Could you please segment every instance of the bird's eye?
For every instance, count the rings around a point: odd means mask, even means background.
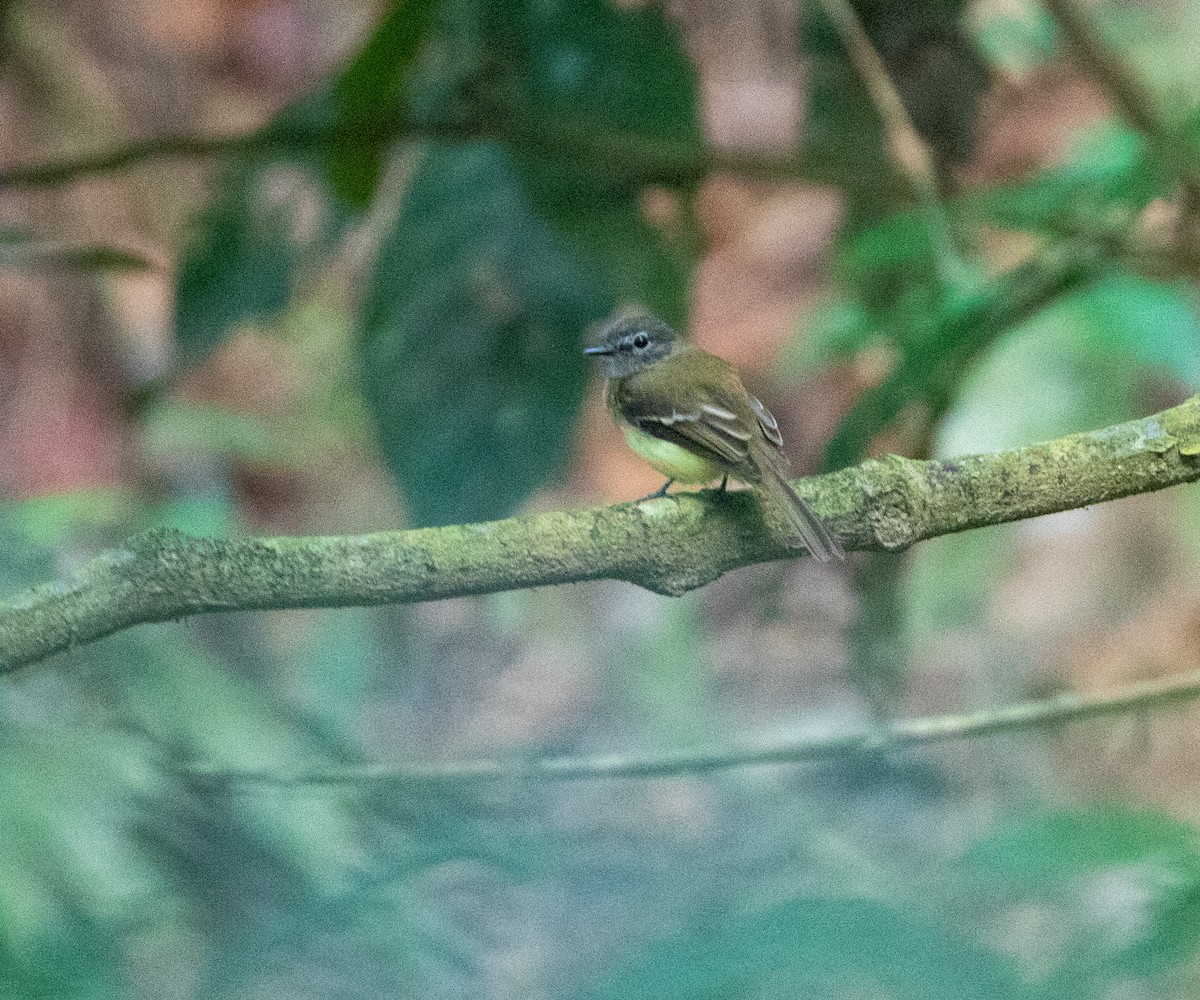
[[[649,336],[643,332],[635,335],[633,339],[634,348],[641,349],[645,348],[649,343]]]

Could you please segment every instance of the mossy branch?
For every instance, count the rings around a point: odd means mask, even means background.
[[[148,531],[92,560],[68,579],[21,592],[0,605],[0,672],[6,672],[139,624],[223,611],[360,606],[415,602],[596,579],[623,580],[665,595],[681,595],[741,566],[796,555],[770,541],[752,493],[706,491],[640,503],[525,516],[494,522],[353,536],[216,539],[190,537],[173,530]],[[922,539],[1074,508],[1200,479],[1200,396],[1150,417],[1018,449],[951,460],[917,461],[891,456],[797,483],[797,489],[827,521],[846,549],[900,552]]]

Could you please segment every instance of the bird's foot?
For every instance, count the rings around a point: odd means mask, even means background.
[[[657,491],[639,499],[634,503],[640,503],[654,499],[663,498],[667,496],[668,488],[676,481],[672,478],[667,480],[661,488]]]

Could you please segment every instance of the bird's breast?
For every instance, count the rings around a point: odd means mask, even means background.
[[[668,478],[684,483],[707,483],[722,476],[723,470],[721,466],[678,445],[646,433],[623,421],[622,428],[629,446],[653,467]]]

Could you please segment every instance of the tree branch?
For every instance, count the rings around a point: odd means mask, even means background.
[[[917,746],[1067,724],[1200,698],[1200,670],[1187,673],[1135,683],[1112,691],[1092,694],[1066,693],[1046,699],[969,713],[912,719],[850,735],[786,740],[770,745],[757,744],[713,750],[668,752],[638,756],[616,755],[586,758],[550,758],[524,763],[494,761],[402,769],[389,765],[326,769],[293,775],[270,771],[235,771],[197,767],[184,768],[187,778],[212,785],[253,784],[275,786],[406,784],[659,778],[707,773],[754,766],[795,764],[910,748]]]
[[[665,595],[679,595],[710,582],[736,567],[796,555],[774,544],[762,523],[754,493],[707,491],[634,504],[526,516],[494,522],[353,536],[204,539],[165,529],[144,533],[87,563],[69,579],[23,591],[0,605],[0,674],[136,625],[222,611],[361,606],[415,602],[596,579],[624,580]],[[846,549],[900,552],[922,539],[1059,511],[1200,479],[1200,396],[1178,406],[1147,418],[1009,451],[927,463],[891,456],[797,483],[797,489],[829,523]]]
[[[712,171],[726,171],[758,179],[783,181],[804,179],[812,167],[805,159],[762,156],[733,150],[674,148],[622,133],[575,129],[563,122],[552,130],[513,118],[461,124],[418,122],[384,119],[361,124],[344,123],[331,127],[306,128],[271,123],[253,132],[221,136],[204,136],[183,133],[163,135],[103,151],[34,164],[15,165],[0,169],[0,190],[31,189],[57,185],[172,159],[207,159],[265,152],[296,155],[323,151],[345,144],[381,147],[406,139],[436,139],[459,142],[492,139],[532,151],[549,160],[577,166],[584,160],[590,169],[609,171],[643,182],[684,185],[696,183]]]

